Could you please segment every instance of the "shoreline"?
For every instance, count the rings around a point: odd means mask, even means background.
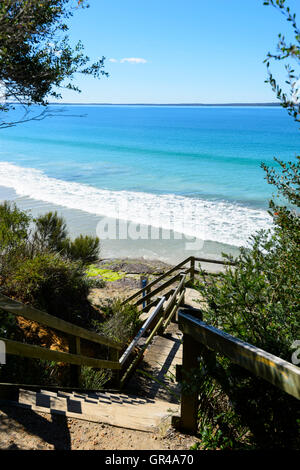
[[[214,241],[198,239],[170,230],[159,229],[159,233],[153,226],[146,226],[141,224],[141,233],[145,228],[151,236],[152,227],[155,233],[159,235],[157,239],[151,239],[150,237],[146,239],[134,239],[130,238],[122,239],[100,239],[100,259],[118,259],[122,258],[150,260],[158,260],[171,265],[175,265],[190,256],[196,256],[217,259],[222,259],[222,253],[231,254],[235,256],[239,254],[239,248],[235,246]],[[49,211],[56,211],[65,218],[69,231],[71,237],[75,237],[81,234],[95,236],[97,235],[97,224],[105,217],[89,213],[79,209],[70,209],[66,207],[17,195],[14,189],[0,186],[0,201],[7,200],[15,202],[20,209],[30,211],[34,217]],[[106,218],[112,225],[119,226],[120,219],[112,218]]]
[[[50,102],[49,105],[52,106],[109,106],[116,106],[133,107],[137,106],[146,107],[281,107],[280,103],[276,102],[268,102],[262,103],[256,102],[242,103],[244,102],[230,103],[113,103],[109,102],[105,103],[92,103],[94,102],[86,103],[62,102]]]
[[[216,199],[207,199],[190,195],[176,194],[172,192],[166,193],[159,193],[147,192],[147,188],[136,191],[124,189],[111,189],[99,187],[95,185],[72,180],[48,176],[43,170],[30,167],[25,167],[6,162],[0,162],[0,188],[4,198],[8,197],[5,188],[15,191],[11,197],[21,202],[28,200],[30,209],[40,205],[50,204],[62,211],[75,210],[90,214],[90,218],[98,216],[99,227],[98,236],[102,239],[147,239],[156,240],[160,238],[164,240],[174,238],[175,240],[188,239],[198,240],[198,246],[205,241],[212,241],[226,246],[226,252],[228,246],[247,246],[250,234],[258,230],[270,228],[271,220],[266,208],[254,207],[238,200]],[[154,254],[150,243],[150,250],[149,257]],[[163,236],[156,233],[160,230],[164,230]],[[196,251],[194,245],[191,250]],[[115,227],[118,220],[118,228]]]

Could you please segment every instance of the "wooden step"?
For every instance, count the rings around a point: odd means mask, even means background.
[[[19,405],[40,412],[55,414],[63,414],[68,417],[103,423],[126,428],[154,432],[160,424],[163,421],[178,413],[178,405],[171,405],[167,402],[159,400],[153,400],[129,394],[119,394],[106,392],[87,394],[66,393],[58,391],[57,393],[51,392],[48,394],[46,390],[42,392],[35,392],[27,390],[20,390],[19,397]]]

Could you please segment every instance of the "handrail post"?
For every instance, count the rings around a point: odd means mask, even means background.
[[[158,335],[163,335],[165,327],[164,329],[164,322],[166,313],[165,310],[164,306],[162,306],[161,312],[159,320],[162,318],[163,320],[160,327],[157,332]]]
[[[79,387],[80,383],[81,373],[81,366],[75,365],[70,365],[70,374],[71,382],[72,386],[77,387]],[[75,337],[70,335],[69,338],[69,353],[73,354],[77,354],[80,355],[81,353],[81,342],[80,337]]]
[[[114,370],[116,371],[112,371],[112,375],[111,382],[112,386],[119,388],[120,386],[120,382],[121,370]],[[109,358],[110,360],[115,362],[119,362],[119,352],[118,350],[113,348],[109,348]]]
[[[178,300],[180,300],[179,304],[178,302],[178,307],[176,311],[176,312],[172,318],[172,323],[178,324],[178,314],[179,308],[182,308],[185,304],[185,286],[184,288],[181,292],[181,294]]]
[[[193,257],[192,256],[190,261],[191,265],[190,277],[190,281],[193,285],[194,284],[195,276],[195,258]]]
[[[151,287],[147,287],[146,285],[146,295],[149,295],[151,292]],[[146,306],[148,306],[151,302],[151,298],[150,298],[146,300]]]
[[[147,296],[148,295],[151,293],[151,287],[152,286],[148,287],[148,278],[147,280],[146,288],[145,292]],[[151,305],[151,299],[152,301],[151,296],[150,298],[146,300],[146,306],[147,308],[150,303]],[[144,306],[143,307],[144,309]]]
[[[193,377],[198,370],[201,351],[201,344],[188,334],[184,333],[183,336],[183,352],[181,374],[181,381],[186,382],[182,384],[181,401],[181,409],[179,423],[174,422],[179,429],[196,435],[198,427],[198,402],[199,394],[196,386],[189,388],[190,382]],[[186,309],[180,308],[179,311],[184,312],[192,311],[190,309]],[[201,315],[198,310],[198,316]]]
[[[142,297],[145,297],[147,294],[148,293],[146,288],[148,281],[146,277],[142,276],[141,277],[140,279],[141,283],[141,288],[143,289],[142,293]],[[142,309],[144,310],[148,302],[144,301],[143,300]]]
[[[183,347],[182,370],[181,369],[182,379],[187,383],[182,385],[181,400],[181,414],[179,424],[179,428],[184,431],[193,434],[197,434],[198,422],[198,392],[197,388],[189,390],[188,389],[191,377],[199,367],[197,351],[199,348],[199,343],[187,334],[183,334]]]
[[[187,273],[183,272],[181,274],[181,280],[179,285],[181,285],[181,287],[179,291],[178,289],[178,294],[180,298],[180,295],[183,291],[183,296],[179,304],[178,303],[178,308],[184,305],[185,301],[184,302],[185,296],[185,280],[186,274]],[[178,318],[177,312],[178,314],[178,309],[177,309],[176,313],[173,316],[171,320],[172,323],[178,323]]]

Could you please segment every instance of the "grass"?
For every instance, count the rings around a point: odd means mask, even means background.
[[[109,269],[107,269],[99,268],[94,265],[90,265],[86,271],[87,278],[88,277],[94,277],[101,276],[102,279],[106,282],[113,282],[122,279],[126,276],[126,273],[116,272]]]

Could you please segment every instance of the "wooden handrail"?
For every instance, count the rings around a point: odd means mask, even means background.
[[[52,361],[57,362],[61,362],[81,366],[85,365],[94,368],[117,369],[118,371],[121,367],[118,361],[110,361],[88,357],[77,354],[72,354],[64,352],[52,350],[42,347],[11,340],[4,338],[0,338],[0,340],[4,342],[6,347],[6,353],[9,354]]]
[[[190,262],[191,258],[192,257],[189,257],[183,261],[172,268],[151,282],[152,283],[147,284],[147,288],[151,288],[152,287],[163,279],[167,277],[175,271],[179,270],[180,268],[189,262]],[[135,293],[126,299],[123,303],[125,303],[129,302],[140,295],[142,295],[144,291],[144,288],[139,290]]]
[[[122,350],[122,345],[104,336],[100,335],[95,332],[86,329],[73,324],[35,308],[29,305],[26,305],[11,299],[0,293],[0,309],[2,309],[17,316],[21,316],[28,319],[42,324],[59,331],[100,344],[111,347],[118,350]]]
[[[144,302],[145,301],[151,299],[153,295],[154,295],[160,292],[168,287],[180,278],[181,274],[178,274],[176,275],[164,283],[142,298],[138,300],[135,304],[137,306]]]
[[[147,285],[148,294],[135,302],[136,307],[146,301],[148,311],[151,306],[156,305],[155,310],[145,322],[120,359],[118,360],[119,351],[122,349],[123,345],[104,336],[73,324],[28,305],[23,304],[0,294],[0,309],[42,324],[69,335],[69,353],[51,350],[37,346],[4,339],[7,353],[68,363],[79,370],[80,366],[85,365],[97,368],[121,369],[138,343],[139,340],[148,329],[152,330],[141,351],[134,360],[129,369],[131,369],[148,345],[156,332],[162,332],[172,319],[183,300],[187,275],[190,274],[189,279],[193,281],[195,272],[195,261],[227,265],[234,265],[234,263],[190,256]],[[80,351],[80,339],[84,339],[110,348],[111,361],[83,356]],[[156,294],[158,294],[181,278],[180,283],[176,288],[159,299],[151,300]],[[151,288],[161,281],[190,262],[191,264],[184,271],[167,280],[151,291]],[[144,293],[144,288],[138,291],[123,302],[124,304],[133,300]],[[164,311],[163,305],[166,299],[171,294],[170,299]],[[156,319],[161,313],[161,318]],[[129,375],[126,370],[125,376]]]
[[[300,400],[300,368],[284,360],[224,332],[202,321],[202,312],[197,309],[193,309],[185,308],[178,311],[179,328],[183,331],[183,352],[182,365],[178,371],[181,378],[187,377],[199,368],[199,356],[207,357],[211,356],[213,360],[216,352],[228,357],[233,362],[248,370],[254,374],[266,380],[282,390]],[[199,397],[197,388],[189,392],[183,388],[181,394],[181,414],[179,419],[174,419],[173,423],[180,429],[192,433],[196,433],[198,428],[198,401]]]
[[[142,327],[123,355],[120,359],[120,363],[123,367],[128,358],[137,344],[139,340],[150,327],[151,330],[153,322],[155,325],[145,343],[141,347],[140,351],[135,357],[133,361],[126,370],[120,381],[120,386],[122,387],[134,368],[142,357],[153,338],[156,333],[162,333],[172,319],[176,312],[178,307],[182,302],[184,298],[185,288],[185,281],[187,273],[181,273],[165,283],[164,287],[172,281],[172,283],[178,278],[182,277],[180,282],[176,289],[174,289],[166,307],[167,308],[163,308],[164,304],[166,301],[166,297],[162,297],[154,311],[144,323]],[[177,294],[180,294],[178,300],[177,298]],[[160,315],[162,316],[156,321]],[[152,295],[156,292],[154,291]]]
[[[84,365],[91,367],[115,370],[121,370],[140,340],[147,330],[150,330],[150,334],[141,350],[135,357],[123,375],[121,383],[123,384],[128,372],[132,370],[156,333],[163,330],[176,312],[178,307],[177,300],[177,295],[180,294],[179,301],[181,302],[184,295],[185,279],[190,270],[188,268],[184,273],[178,274],[169,279],[146,296],[135,303],[138,305],[145,300],[149,300],[155,295],[169,286],[181,278],[179,284],[174,291],[167,292],[160,300],[156,299],[147,305],[148,308],[157,303],[154,311],[144,323],[142,327],[125,351],[120,359],[118,360],[119,351],[123,348],[121,344],[117,342],[91,331],[73,324],[28,305],[23,304],[0,294],[0,309],[15,315],[20,316],[39,323],[69,335],[69,352],[56,351],[35,345],[23,343],[4,338],[2,339],[5,344],[7,354],[17,355],[70,364],[74,382],[78,382],[77,378],[80,373],[80,367]],[[80,353],[80,338],[110,347],[111,356],[111,360],[107,360],[84,356]],[[189,258],[170,270],[169,273],[174,271],[188,262]],[[171,294],[171,299],[165,313],[163,309],[164,303]],[[160,281],[158,278],[152,285]],[[170,315],[165,320],[166,314]]]
[[[139,361],[144,354],[145,351],[149,345],[152,340],[154,336],[162,326],[163,324],[163,317],[161,317],[158,321],[155,327],[152,331],[145,343],[142,347],[140,351],[134,359],[133,361],[128,368],[122,378],[120,382],[120,387],[122,388],[123,387],[126,380],[130,375],[132,371]]]
[[[186,276],[186,274],[181,274],[181,280],[178,286],[174,289],[173,288],[173,293],[171,297],[165,306],[164,311],[164,317],[166,317],[168,315],[169,311],[173,309],[173,308],[176,303],[177,299],[177,295],[182,292],[183,289],[184,291],[184,287]]]
[[[157,305],[160,299],[160,297],[155,297],[155,299],[153,300],[142,309],[142,312],[147,312],[153,307]],[[172,295],[173,289],[172,289],[165,293],[164,294],[164,298],[165,296],[166,300]]]
[[[215,264],[227,265],[234,266],[236,265],[236,263],[227,261],[219,260],[210,259],[197,257],[193,257],[194,260],[200,262],[205,262]]]
[[[182,273],[180,274],[181,280],[178,286],[175,291],[176,295],[183,289],[185,283],[186,277],[186,273]]]
[[[172,307],[168,317],[167,314],[168,313],[170,309],[167,310],[165,314],[166,319],[164,321],[163,326],[164,330],[168,325],[172,319],[175,314],[177,309],[178,309],[178,306],[180,306],[184,300],[184,296],[185,292],[186,291],[182,290],[179,297]]]
[[[200,320],[194,316],[180,310],[178,316],[179,322],[179,327],[182,331],[207,347],[230,358],[235,363],[268,381],[282,390],[300,400],[300,368],[255,346],[243,341]]]
[[[133,350],[136,346],[139,340],[144,334],[147,330],[150,324],[151,324],[161,311],[163,304],[166,300],[165,297],[162,297],[159,302],[152,314],[149,317],[144,323],[135,337],[125,351],[119,360],[120,364],[123,365],[132,352]]]
[[[236,264],[232,262],[198,257],[190,256],[175,266],[170,269],[148,284],[147,283],[146,289],[148,290],[159,282],[167,277],[174,272],[180,270],[186,263],[191,263],[191,267],[184,272],[191,273],[191,278],[193,279],[195,273],[201,272],[195,268],[195,261],[216,264],[235,266]],[[126,299],[123,303],[123,305],[133,300],[137,297],[143,295],[145,288],[142,288]],[[144,301],[149,300],[153,294],[153,292],[158,292],[162,289],[157,289],[144,297],[143,300]],[[137,305],[143,302],[142,301],[138,301]]]

